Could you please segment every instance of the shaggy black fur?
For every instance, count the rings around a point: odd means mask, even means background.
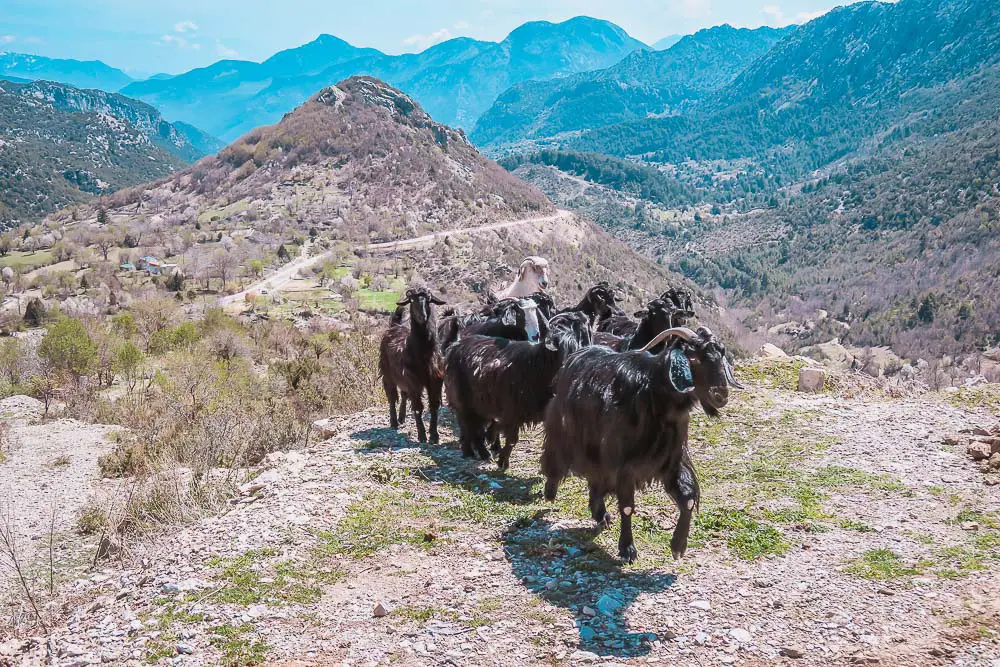
[[[477,454],[485,460],[490,457],[485,445],[486,429],[493,420],[505,436],[506,443],[498,456],[498,465],[503,471],[508,467],[511,452],[523,426],[540,422],[552,392],[551,383],[566,357],[580,348],[590,344],[591,336],[587,316],[581,313],[559,314],[550,321],[547,336],[542,344],[478,336],[464,337],[449,350],[446,360],[445,382],[449,404],[454,412],[460,429],[460,439],[463,455],[469,457]]]
[[[422,416],[423,408],[423,394],[426,389],[430,413],[430,443],[437,443],[439,439],[437,425],[443,385],[443,365],[437,342],[433,305],[445,304],[425,288],[410,288],[406,293],[391,321],[390,327],[383,336],[380,345],[379,369],[389,406],[390,427],[396,429],[405,418],[406,400],[410,401],[420,442],[427,442]],[[409,304],[410,327],[401,324],[400,308]],[[398,415],[395,407],[398,399],[402,399]]]
[[[700,329],[688,342],[679,338],[658,356],[639,351],[618,353],[601,346],[584,349],[571,356],[556,377],[554,395],[545,412],[542,472],[546,477],[545,498],[554,500],[560,482],[572,472],[588,479],[592,518],[605,525],[612,523],[604,502],[609,492],[617,495],[622,525],[619,542],[619,556],[631,563],[637,556],[631,529],[631,519],[635,506],[635,491],[657,481],[663,484],[679,508],[680,516],[670,543],[675,558],[681,557],[686,549],[692,514],[700,499],[698,481],[687,451],[689,412],[698,401],[707,413],[714,416],[728,401],[728,384],[736,386],[722,346],[707,329]],[[681,394],[670,381],[670,351],[678,346],[690,362],[695,390]]]
[[[619,352],[642,349],[660,333],[667,330],[672,326],[674,310],[664,301],[657,299],[650,302],[645,310],[637,312],[635,316],[639,319],[634,333],[624,336],[618,336],[604,332],[599,332],[594,335],[594,344],[607,346]],[[663,348],[663,343],[650,350],[654,353],[659,353]]]
[[[514,340],[529,340],[528,314],[520,299],[504,299],[484,308],[479,312],[465,316],[453,315],[444,318],[438,326],[438,338],[443,355],[461,336],[476,335],[494,336]],[[539,332],[543,331],[540,321],[535,323],[539,326]]]
[[[582,312],[588,316],[589,324],[593,327],[596,322],[609,317],[616,309],[615,304],[618,299],[609,283],[602,282],[590,288],[577,305],[572,307],[561,309],[559,313]]]

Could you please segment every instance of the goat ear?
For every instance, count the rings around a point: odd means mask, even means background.
[[[446,302],[436,297],[432,296],[430,299],[430,302],[435,305],[446,305]]]
[[[397,305],[400,306],[408,305],[411,301],[410,297],[408,296],[403,299],[404,300],[397,301]]]
[[[638,311],[634,313],[634,317],[640,319],[646,315],[647,311],[645,310],[641,310],[643,311]]]

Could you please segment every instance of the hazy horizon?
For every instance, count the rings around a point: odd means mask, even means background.
[[[390,54],[417,52],[457,36],[499,42],[514,29],[529,21],[561,22],[579,15],[613,22],[634,37],[650,45],[671,34],[691,34],[700,29],[727,23],[739,27],[780,26],[807,21],[845,3],[828,0],[765,0],[759,5],[733,0],[635,0],[629,1],[587,0],[572,3],[565,0],[482,0],[475,2],[400,3],[396,0],[375,0],[365,5],[336,6],[314,0],[293,0],[277,6],[260,0],[237,3],[232,0],[204,3],[182,0],[169,6],[136,5],[125,0],[105,0],[87,4],[66,0],[10,0],[0,35],[0,51],[82,60],[99,60],[139,77],[160,73],[175,74],[225,59],[261,61],[282,50],[299,46],[329,33],[360,47],[373,47]]]

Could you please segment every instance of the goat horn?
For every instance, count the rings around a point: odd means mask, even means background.
[[[660,333],[643,348],[639,351],[647,352],[669,338],[676,336],[688,342],[694,342],[698,340],[697,333],[686,327],[675,327],[666,330]]]

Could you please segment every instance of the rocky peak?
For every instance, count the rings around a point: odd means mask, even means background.
[[[413,99],[403,92],[376,78],[364,76],[356,76],[323,90],[313,98],[317,103],[340,108],[349,100],[353,103],[369,107],[375,107],[388,110],[395,121],[416,128],[426,128],[431,130],[437,143],[445,147],[450,142],[457,142],[468,145],[469,143],[463,132],[435,122]]]

